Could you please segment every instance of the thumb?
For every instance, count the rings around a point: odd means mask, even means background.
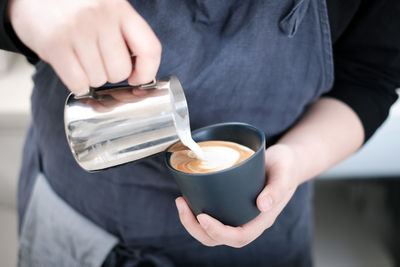
[[[257,201],[256,201],[258,209],[262,212],[266,212],[269,211],[280,203],[284,200],[287,193],[288,185],[287,187],[284,171],[275,170],[277,171],[267,171],[267,184],[257,198]]]

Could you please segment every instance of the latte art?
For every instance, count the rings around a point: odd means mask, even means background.
[[[198,159],[194,153],[183,146],[177,145],[171,148],[169,152],[173,152],[170,158],[170,163],[172,167],[180,171],[188,173],[205,173],[214,172],[229,168],[234,166],[245,160],[253,155],[254,151],[247,147],[233,142],[221,141],[207,141],[198,143],[202,150],[204,155],[204,159]]]
[[[202,148],[204,156],[204,160],[200,160],[199,167],[201,169],[211,170],[222,169],[228,168],[232,166],[238,161],[239,157],[239,152],[233,149],[227,147],[217,146],[210,146]],[[192,157],[191,156],[192,151],[188,151],[188,156]],[[189,164],[188,167],[194,167]],[[191,171],[196,171],[195,169],[191,169]]]

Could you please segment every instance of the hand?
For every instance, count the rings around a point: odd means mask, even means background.
[[[257,199],[257,206],[261,212],[258,216],[251,221],[239,227],[234,227],[223,224],[214,218],[206,214],[199,214],[196,219],[183,197],[177,197],[176,202],[181,222],[188,232],[196,239],[206,246],[226,245],[237,248],[242,247],[250,243],[263,233],[267,229],[272,226],[276,219],[293,195],[298,185],[296,177],[298,173],[295,154],[291,148],[285,145],[275,145],[270,147],[265,151],[267,184]]]
[[[9,4],[9,14],[11,23],[16,33],[23,43],[37,54],[43,60],[49,63],[66,86],[73,92],[77,94],[84,94],[89,90],[89,86],[94,87],[99,87],[108,81],[112,83],[119,82],[128,78],[129,83],[133,85],[148,83],[155,77],[160,63],[161,53],[161,44],[150,27],[145,21],[131,6],[126,0],[39,0],[35,1],[27,0],[11,0]],[[135,57],[135,67],[132,71],[132,52]]]

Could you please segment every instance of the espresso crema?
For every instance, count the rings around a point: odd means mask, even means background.
[[[197,143],[201,148],[205,157],[202,159],[197,158],[193,152],[179,143],[168,150],[173,153],[170,158],[170,165],[175,169],[187,173],[209,173],[218,171],[232,167],[249,158],[255,153],[252,149],[237,143],[225,141],[206,141]]]

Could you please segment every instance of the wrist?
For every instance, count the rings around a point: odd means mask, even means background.
[[[302,183],[306,181],[305,176],[304,164],[303,164],[300,151],[293,146],[289,144],[279,142],[274,145],[270,147],[266,150],[266,154],[265,156],[266,160],[266,164],[271,166],[276,164],[281,166],[289,172],[291,182],[291,187],[295,188]]]
[[[276,143],[281,146],[285,146],[290,152],[292,156],[292,161],[294,176],[295,181],[297,185],[299,185],[309,180],[319,174],[320,166],[320,161],[317,159],[315,159],[313,154],[308,147],[303,144],[299,143],[283,142]]]
[[[300,144],[290,144],[286,145],[289,146],[293,153],[295,158],[296,171],[297,171],[298,184],[301,184],[309,180],[315,176],[315,164],[318,164],[312,158],[313,155],[310,154],[310,151],[308,151],[307,147],[305,147]]]
[[[296,172],[296,176],[299,184],[303,183],[315,177],[323,172],[328,169],[331,165],[332,157],[323,143],[316,140],[312,140],[308,138],[302,139],[298,139],[284,138],[279,140],[277,144],[283,145],[288,147],[293,155]]]

